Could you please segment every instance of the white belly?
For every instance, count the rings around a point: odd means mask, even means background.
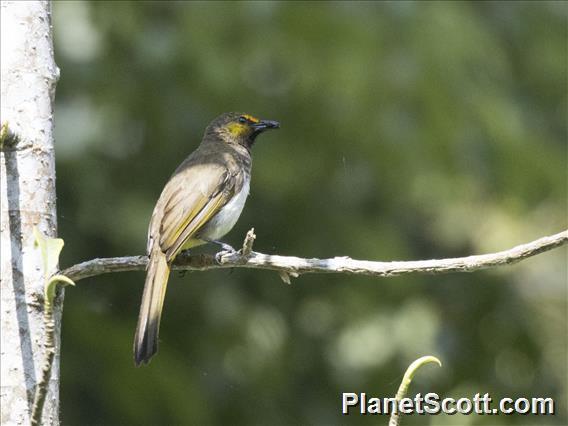
[[[249,193],[250,185],[250,180],[247,178],[240,192],[233,197],[215,216],[211,218],[209,222],[202,230],[199,234],[202,237],[212,240],[216,240],[221,238],[231,230],[240,216],[245,204],[246,199]]]

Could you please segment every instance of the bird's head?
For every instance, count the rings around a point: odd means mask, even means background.
[[[213,120],[206,130],[206,134],[214,135],[220,138],[227,143],[232,144],[238,144],[250,148],[254,143],[258,135],[266,130],[279,128],[280,124],[276,121],[266,120],[262,120],[248,114],[231,112],[232,113],[225,113]]]

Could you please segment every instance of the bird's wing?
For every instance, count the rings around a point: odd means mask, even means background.
[[[183,245],[227,203],[235,192],[235,179],[231,179],[231,174],[225,167],[212,167],[209,163],[209,167],[205,168],[199,166],[186,169],[181,172],[172,179],[164,190],[165,197],[162,217],[160,222],[159,243],[161,249],[166,255],[169,263],[179,252]]]

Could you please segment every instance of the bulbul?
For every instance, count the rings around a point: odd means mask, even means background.
[[[160,321],[171,264],[180,251],[211,242],[222,244],[218,240],[231,230],[240,216],[249,192],[252,159],[250,151],[258,135],[266,130],[279,128],[279,122],[259,119],[247,114],[235,113],[225,113],[213,120],[206,129],[201,143],[198,148],[181,163],[165,186],[153,211],[148,232],[147,253],[149,257],[146,277],[134,342],[134,358],[136,366],[148,362],[157,351]]]

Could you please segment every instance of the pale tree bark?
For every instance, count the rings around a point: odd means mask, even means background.
[[[37,226],[46,236],[56,237],[55,162],[53,140],[53,115],[52,104],[59,71],[54,63],[50,12],[51,4],[46,1],[1,1],[1,121],[18,139],[3,140],[0,159],[1,243],[1,394],[1,424],[29,424],[35,386],[40,377],[44,357],[45,327],[43,321],[43,299],[44,273],[40,251],[34,244],[33,226]],[[43,424],[58,424],[59,338],[62,298],[59,293],[55,305],[56,333],[56,353],[43,416]]]

